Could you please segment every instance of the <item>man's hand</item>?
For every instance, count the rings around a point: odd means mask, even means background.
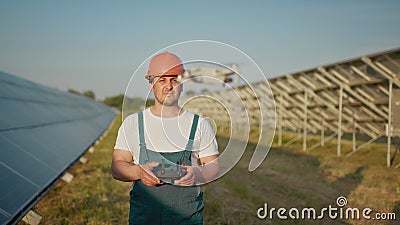
[[[187,174],[180,179],[175,181],[174,184],[184,186],[191,186],[196,184],[198,185],[206,183],[211,181],[215,179],[217,176],[219,172],[219,168],[218,155],[210,155],[212,156],[205,157],[200,159],[202,166],[187,166],[183,165],[182,168],[183,167],[187,170]]]
[[[193,186],[191,185],[195,184],[195,168],[194,168],[191,166],[183,166],[185,165],[181,166],[187,171],[187,174],[179,179],[174,181],[174,184],[184,186]]]
[[[153,186],[158,185],[164,183],[153,174],[152,170],[160,164],[156,162],[151,162],[143,165],[138,165],[141,167],[140,178],[142,183],[147,186]]]

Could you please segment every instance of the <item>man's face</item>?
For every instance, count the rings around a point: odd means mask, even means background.
[[[182,84],[177,80],[177,76],[163,76],[159,77],[156,77],[152,83],[152,84],[151,88],[154,94],[155,98],[156,101],[163,105],[168,106],[177,105],[178,100],[183,89]]]

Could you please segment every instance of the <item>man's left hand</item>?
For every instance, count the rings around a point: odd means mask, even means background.
[[[191,185],[195,184],[195,168],[191,166],[181,166],[184,167],[186,169],[187,173],[187,174],[179,179],[174,181],[174,184],[182,186],[193,186]]]

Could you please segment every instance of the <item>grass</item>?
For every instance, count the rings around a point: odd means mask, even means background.
[[[302,151],[302,144],[300,140],[287,147],[283,148],[273,145],[266,159],[258,169],[251,173],[247,171],[248,165],[257,135],[253,132],[247,150],[236,166],[223,177],[202,187],[206,204],[205,213],[205,224],[360,224],[399,224],[400,216],[400,180],[399,169],[386,168],[386,144],[372,144],[348,158],[336,156],[336,145],[335,141],[326,142],[324,147],[320,147],[310,151]],[[131,184],[113,180],[110,173],[111,158],[117,130],[121,123],[119,116],[110,129],[108,135],[95,146],[95,153],[85,153],[89,160],[87,164],[77,164],[69,171],[76,177],[70,184],[60,181],[33,209],[44,217],[40,224],[127,224],[129,208],[129,192]],[[337,196],[346,196],[348,203],[347,207],[370,208],[375,212],[395,212],[397,221],[357,220],[331,220],[327,218],[320,220],[279,220],[275,214],[274,218],[261,220],[256,217],[257,209],[268,203],[268,207],[283,207],[287,209],[296,207],[300,210],[305,207],[313,207],[319,210],[330,205],[336,208],[336,200]],[[221,150],[227,145],[228,140],[223,133],[219,133],[218,142]],[[342,140],[342,147],[344,155],[351,147],[351,141]],[[318,143],[318,136],[309,136],[309,143]],[[284,140],[289,141],[294,134],[285,133]],[[394,163],[400,163],[398,157]]]

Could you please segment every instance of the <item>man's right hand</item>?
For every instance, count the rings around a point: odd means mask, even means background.
[[[159,179],[153,174],[152,170],[160,164],[157,162],[151,162],[142,165],[138,165],[141,167],[140,178],[142,183],[147,186],[154,186],[164,183]]]

